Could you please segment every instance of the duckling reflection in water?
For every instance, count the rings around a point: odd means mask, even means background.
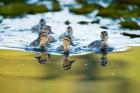
[[[37,58],[39,63],[44,64],[47,62],[50,62],[50,59],[51,55],[45,52],[43,52],[36,54],[36,57],[34,58]]]
[[[52,40],[51,39],[48,33],[49,30],[46,26],[42,31],[39,36],[39,44],[41,51],[39,54],[37,54],[36,58],[38,59],[39,63],[43,63],[44,64],[49,61],[50,57],[50,54],[46,53],[46,49],[45,48],[47,44],[50,44],[48,43]]]
[[[106,66],[108,61],[107,55],[102,55],[102,56],[99,61],[100,61],[101,66]]]
[[[107,56],[109,51],[107,46],[106,45],[104,46],[100,49],[101,53],[102,57],[101,55],[100,62],[101,66],[106,66],[108,61]]]
[[[68,53],[65,52],[63,56],[63,69],[66,70],[70,70],[72,65],[76,60],[69,60],[69,53],[67,52]]]

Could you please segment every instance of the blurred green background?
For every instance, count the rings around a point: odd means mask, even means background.
[[[95,17],[99,17],[115,19],[122,19],[125,21],[120,22],[120,25],[124,28],[134,29],[139,30],[140,28],[137,22],[134,21],[133,18],[139,18],[140,16],[140,0],[72,0],[76,2],[75,3],[67,3],[62,4],[62,2],[67,1],[60,0],[0,0],[0,15],[7,18],[8,17],[22,17],[28,14],[46,13],[49,12],[58,12],[64,9],[64,7],[67,7],[69,9],[70,13],[78,15],[86,15],[95,11],[96,10],[98,10],[99,11]],[[43,2],[49,2],[49,4],[44,3],[44,5]],[[108,6],[103,6],[103,5],[107,5]],[[40,3],[41,2],[43,3]],[[68,1],[69,2],[69,0]]]

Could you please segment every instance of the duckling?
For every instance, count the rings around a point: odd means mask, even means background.
[[[45,26],[47,26],[49,28],[49,34],[53,34],[53,31],[52,33],[51,27],[46,25],[46,23],[45,19],[41,18],[43,19],[40,19],[39,23],[31,28],[32,32],[40,33]]]
[[[39,45],[41,47],[39,48],[44,47],[49,43],[53,40],[52,39],[50,35],[49,34],[49,28],[48,27],[44,27],[42,31],[41,33],[40,31],[39,38]]]
[[[108,48],[108,35],[107,31],[102,31],[100,36],[100,40],[96,40],[89,44],[88,47],[91,48],[97,48],[104,51],[104,48]]]
[[[101,34],[100,39],[101,37],[102,45],[107,46],[108,44],[108,32],[106,31],[102,31]]]
[[[39,35],[37,39],[32,42],[32,43],[28,46],[33,47],[39,46],[39,42],[40,34],[43,32],[44,28],[47,28],[48,30],[47,34],[49,34],[49,36],[51,39],[50,43],[57,41],[50,35],[51,33],[51,27],[49,26],[44,26],[43,28],[39,33]]]
[[[71,26],[68,26],[66,32],[62,33],[59,37],[60,41],[61,40],[63,39],[64,41],[64,39],[69,40],[70,44],[70,45],[75,46],[73,42],[74,37],[73,36],[73,31]]]

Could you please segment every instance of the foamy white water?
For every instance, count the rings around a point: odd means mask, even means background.
[[[68,27],[63,23],[67,20],[69,20],[73,29],[75,38],[74,43],[77,45],[70,48],[75,52],[72,53],[77,54],[84,54],[89,53],[94,51],[88,51],[88,50],[83,48],[83,46],[87,46],[92,42],[100,39],[100,33],[105,30],[100,28],[100,26],[107,26],[109,29],[106,30],[105,31],[108,31],[109,35],[109,46],[114,48],[114,51],[120,51],[125,50],[130,46],[139,46],[140,44],[140,38],[136,38],[132,39],[128,37],[122,35],[119,33],[126,32],[140,34],[140,32],[136,30],[132,31],[128,30],[120,30],[118,25],[116,24],[120,21],[119,20],[115,20],[99,18],[97,19],[101,19],[100,24],[96,24],[81,25],[76,22],[83,21],[88,21],[90,22],[97,18],[93,17],[95,16],[86,17],[88,16],[83,16],[75,15],[70,13],[67,8],[64,8],[64,10],[59,12],[52,13],[52,12],[41,14],[32,15],[28,15],[22,18],[17,18],[11,19],[13,18],[8,18],[4,19],[2,23],[0,25],[0,49],[14,49],[11,47],[19,47],[24,48],[28,46],[31,42],[37,38],[37,33],[32,33],[30,29],[32,27],[37,24],[41,18],[44,18],[46,21],[47,25],[50,25],[52,28],[52,30],[55,34],[51,36],[55,37],[55,39],[58,39],[58,36],[62,33],[66,31],[66,27]],[[49,52],[50,52],[53,54],[59,54],[56,50],[61,44],[62,46],[62,41],[57,40],[57,42],[53,43],[52,44]],[[19,48],[14,48],[17,49]]]

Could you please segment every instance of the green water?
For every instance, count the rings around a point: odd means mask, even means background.
[[[98,61],[100,57],[100,55],[91,54],[87,55],[72,57],[70,58],[72,59],[76,59],[76,63],[72,65],[72,69],[68,71],[64,71],[62,67],[62,57],[60,56],[52,56],[52,62],[44,65],[43,64],[39,64],[35,58],[34,60],[34,54],[29,52],[11,51],[5,50],[1,50],[0,53],[0,93],[139,93],[140,87],[140,64],[139,59],[140,47],[136,47],[131,49],[127,52],[117,53],[112,53],[108,55],[109,63],[107,67],[101,67]]]
[[[2,76],[4,77],[0,77],[0,81],[1,93],[78,93],[76,92],[83,93],[132,93],[128,91],[131,90],[130,86],[129,86],[131,83],[125,80],[116,80],[118,79],[111,80],[107,79],[95,80],[75,80],[68,78],[70,79],[64,79],[60,78],[54,79],[45,79],[33,78],[29,78],[21,77],[23,78],[17,77],[10,77]]]

